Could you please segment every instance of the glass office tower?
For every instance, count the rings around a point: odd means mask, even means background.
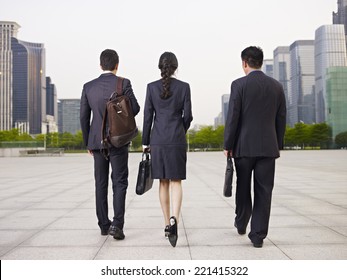
[[[49,115],[53,116],[56,120],[57,118],[58,113],[57,104],[57,93],[55,84],[53,84],[51,79],[50,77],[46,77],[46,114]]]
[[[222,111],[222,125],[226,125],[225,124],[227,117],[228,113],[229,105],[230,94],[225,94],[224,95],[223,94],[221,99]]]
[[[290,50],[289,46],[280,46],[275,49],[273,53],[274,58],[273,69],[273,77],[281,83],[283,87],[286,100],[287,112],[287,124],[289,124],[289,104],[294,102],[291,101],[293,100],[289,100],[290,84]]]
[[[262,71],[268,76],[273,77],[273,69],[274,63],[273,59],[265,59],[263,60]]]
[[[46,109],[47,133],[54,132],[58,132],[58,112],[57,93],[55,84],[53,84],[50,77],[46,77]]]
[[[292,127],[295,123],[302,122],[309,124],[315,123],[315,102],[314,87],[315,83],[314,54],[314,40],[299,40],[290,45],[290,57],[291,79],[290,77],[291,90],[289,93],[289,122]]]
[[[58,104],[58,127],[59,133],[69,132],[72,134],[76,134],[77,131],[81,130],[80,121],[80,99],[59,99]]]
[[[327,69],[326,80],[326,105],[328,114],[327,115],[327,122],[332,128],[332,135],[334,140],[337,134],[347,131],[347,67],[330,67]]]
[[[13,93],[12,82],[12,73],[13,63],[12,59],[11,38],[17,36],[18,30],[21,27],[16,22],[0,21],[0,130],[11,130],[13,125],[12,120],[12,97]]]
[[[318,28],[315,33],[315,89],[316,111],[316,119],[317,123],[325,122],[327,119],[328,111],[326,107],[326,101],[327,97],[326,88],[326,82],[327,68],[334,66],[347,66],[346,55],[346,47],[344,26],[335,24],[336,25],[325,25]]]
[[[337,2],[338,6],[338,10],[335,14],[335,12],[333,12],[333,24],[340,24],[344,25],[345,29],[345,35],[347,35],[347,0],[338,0]]]
[[[25,125],[27,133],[34,134],[46,133],[46,87],[45,64],[45,50],[43,44],[21,41],[16,38],[12,37],[13,69],[13,122],[15,126]]]

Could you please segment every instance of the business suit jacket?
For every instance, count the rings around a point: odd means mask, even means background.
[[[144,112],[143,136],[142,137],[143,145],[177,145],[179,146],[186,145],[186,140],[185,135],[190,126],[192,119],[190,88],[188,83],[172,78],[171,77],[170,90],[172,96],[167,99],[162,99],[160,96],[163,90],[162,79],[148,84]],[[151,134],[152,125],[153,123],[153,129]]]
[[[85,84],[83,87],[80,106],[80,119],[84,142],[88,150],[99,150],[101,147],[101,131],[103,116],[106,104],[112,93],[116,91],[116,84],[118,77],[112,73],[107,73]],[[138,114],[140,107],[134,94],[129,79],[123,79],[123,94],[129,97],[134,115]],[[92,122],[90,122],[91,118],[91,112],[93,112]]]
[[[231,90],[228,115],[225,126],[224,145],[224,150],[232,150],[234,157],[279,157],[279,149],[283,149],[283,144],[286,122],[286,109],[285,98],[283,88],[279,82],[260,71],[252,71],[246,76],[234,81],[231,86]]]

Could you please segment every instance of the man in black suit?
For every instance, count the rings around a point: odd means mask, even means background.
[[[115,92],[118,79],[116,75],[119,62],[118,54],[114,50],[106,49],[100,54],[100,64],[101,68],[104,72],[101,76],[85,84],[82,92],[80,108],[80,119],[84,142],[89,152],[94,158],[95,193],[96,197],[96,211],[98,222],[102,235],[112,235],[115,239],[122,240],[125,236],[123,230],[124,223],[125,205],[126,194],[128,185],[128,144],[119,148],[109,146],[109,158],[106,160],[101,151],[101,132],[103,116],[107,101],[113,92]],[[123,94],[129,97],[134,116],[139,112],[140,107],[133,92],[131,84],[128,79],[124,79],[123,84]],[[114,216],[112,222],[108,217],[108,201],[107,197],[108,191],[109,169],[109,164],[111,164],[111,172],[113,195],[113,204]]]
[[[261,49],[256,47],[249,47],[241,52],[242,66],[246,76],[238,79],[232,83],[227,120],[225,125],[224,144],[224,151],[225,155],[229,154],[234,158],[237,178],[235,224],[239,234],[245,234],[247,226],[251,216],[251,229],[248,236],[255,247],[262,247],[263,240],[267,237],[275,170],[275,159],[280,156],[279,150],[282,149],[286,123],[286,107],[283,87],[279,82],[260,71],[263,61],[263,53]],[[254,197],[254,204],[252,208],[251,185],[252,172],[253,173]]]

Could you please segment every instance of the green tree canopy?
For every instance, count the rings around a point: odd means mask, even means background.
[[[5,131],[0,131],[0,142],[20,141],[33,141],[33,139],[29,134],[25,133],[20,133],[18,129],[13,129],[11,130]]]
[[[313,146],[319,146],[323,148],[327,148],[328,147],[331,136],[331,130],[329,126],[325,123],[317,123],[319,124],[314,124],[311,126],[310,133],[310,144]]]
[[[335,139],[335,143],[339,148],[346,147],[347,147],[347,131],[340,133],[337,135],[336,135]]]

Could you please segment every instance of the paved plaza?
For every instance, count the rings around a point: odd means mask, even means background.
[[[235,202],[233,198],[224,198],[222,192],[226,157],[220,152],[197,152],[188,154],[188,169],[187,180],[183,182],[184,193],[178,243],[176,248],[172,248],[164,237],[163,220],[158,197],[158,181],[154,183],[153,189],[141,197],[135,194],[135,184],[141,153],[130,153],[129,166],[130,173],[126,209],[125,231],[126,239],[118,242],[109,236],[101,236],[97,223],[95,212],[93,171],[93,158],[87,154],[68,155],[57,157],[24,157],[0,158],[0,259],[19,260],[55,259],[62,260],[158,259],[197,260],[213,259],[268,260],[308,259],[312,260],[347,259],[347,150],[332,150],[330,151],[283,151],[277,161],[275,185],[269,233],[261,249],[253,248],[247,235],[239,236],[233,226]]]

